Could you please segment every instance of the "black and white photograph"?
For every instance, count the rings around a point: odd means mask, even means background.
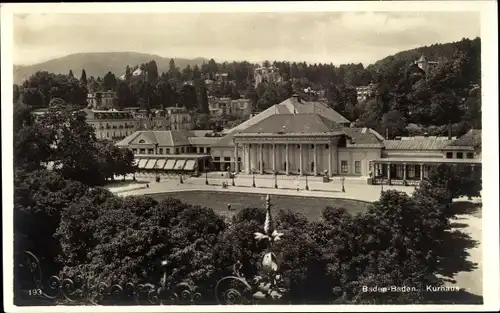
[[[186,311],[192,312],[253,311],[374,311],[499,310],[498,157],[498,38],[497,3],[493,1],[367,1],[359,2],[52,3],[2,4],[2,139],[4,270],[4,311],[10,312],[135,312]]]

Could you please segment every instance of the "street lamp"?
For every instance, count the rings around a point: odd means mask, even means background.
[[[180,179],[180,184],[183,184],[184,183],[183,179],[182,174],[179,175]]]
[[[255,180],[255,169],[252,169],[252,187],[256,187]]]
[[[309,190],[308,182],[307,173],[304,173],[306,180],[305,190]]]
[[[231,173],[232,182],[232,186],[235,186],[235,180],[234,182],[235,177],[235,173],[233,173],[235,172]]]
[[[342,192],[345,193],[345,186],[344,185],[345,177],[342,176],[341,178],[342,188]]]

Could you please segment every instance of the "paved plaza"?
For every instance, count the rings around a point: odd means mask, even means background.
[[[127,177],[127,182],[121,186],[108,187],[113,192],[122,196],[152,194],[185,191],[224,191],[236,193],[254,193],[310,197],[337,198],[351,199],[372,202],[379,199],[382,186],[367,185],[366,178],[346,178],[344,182],[345,192],[342,192],[342,183],[339,177],[334,177],[331,182],[326,183],[322,182],[320,177],[307,177],[309,190],[305,190],[306,178],[295,176],[277,176],[278,189],[275,188],[275,180],[273,176],[265,176],[255,175],[255,183],[256,187],[252,187],[253,180],[251,175],[240,175],[234,180],[236,185],[232,187],[232,179],[225,177],[221,177],[220,173],[211,173],[208,177],[209,186],[205,184],[206,177],[184,177],[181,185],[179,176],[163,177],[159,183],[155,182],[155,175],[136,175],[136,183],[130,181],[132,177]],[[462,271],[457,267],[457,272],[447,275],[447,285],[458,286],[475,295],[482,295],[482,249],[481,245],[482,233],[482,221],[480,208],[474,213],[458,214],[452,221],[455,230],[471,237],[466,240],[472,243],[463,250],[460,262],[470,264],[467,269]],[[402,191],[411,194],[416,187],[400,186],[383,186],[384,190],[391,189]],[[228,184],[227,189],[222,188],[223,181]],[[466,199],[457,199],[457,201],[466,201]],[[480,198],[473,201],[480,202]]]

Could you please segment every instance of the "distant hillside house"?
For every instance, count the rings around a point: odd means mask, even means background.
[[[433,68],[440,63],[436,61],[428,61],[424,55],[422,55],[419,60],[415,61],[415,64],[422,70],[427,74]]]
[[[100,91],[93,93],[89,93],[87,96],[87,102],[90,107],[97,109],[109,109],[113,108],[114,102],[114,100],[116,96],[116,92],[110,90],[105,92]]]
[[[376,85],[374,84],[370,84],[366,86],[364,86],[356,87],[357,99],[358,102],[365,101],[376,89]]]
[[[161,110],[157,110],[153,112],[148,115],[144,115],[136,114],[140,121],[140,129],[147,130],[192,130],[194,127],[194,123],[192,119],[191,115],[185,108],[181,107],[168,107]]]
[[[267,82],[270,83],[280,82],[284,80],[283,79],[279,72],[279,69],[273,66],[267,67],[262,66],[260,67],[255,69],[254,72],[254,77],[255,87],[256,87],[261,83]]]
[[[211,116],[216,116],[231,115],[236,116],[242,118],[246,118],[250,116],[251,112],[251,99],[239,99],[233,100],[230,98],[223,98],[209,97],[209,112]]]

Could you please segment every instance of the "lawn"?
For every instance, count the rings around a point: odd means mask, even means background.
[[[265,207],[265,202],[266,194],[248,193],[239,193],[208,191],[184,191],[150,195],[158,200],[168,197],[175,198],[192,205],[198,205],[214,209],[217,213],[225,215],[230,215],[235,213],[245,207]],[[336,207],[342,207],[352,214],[366,211],[368,204],[367,202],[345,199],[339,199],[297,196],[271,195],[271,202],[275,213],[282,209],[301,213],[307,217],[311,221],[320,219],[322,210],[327,206]],[[234,211],[228,211],[228,203]]]

